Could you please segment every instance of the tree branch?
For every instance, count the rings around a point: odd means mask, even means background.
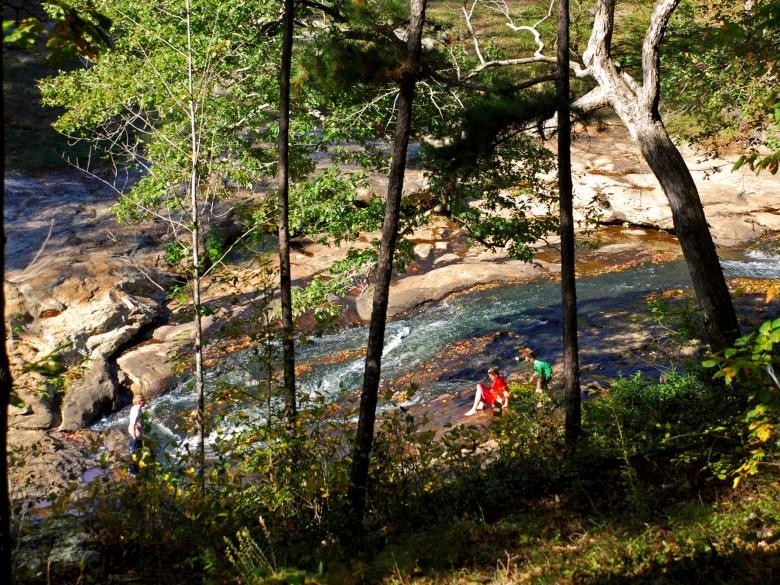
[[[476,54],[481,64],[485,64],[485,60],[481,52],[479,43],[471,22],[472,16],[478,0],[474,0],[470,9],[466,9],[465,1],[462,10],[466,25],[473,42]]]
[[[346,22],[346,17],[335,8],[328,6],[314,0],[302,0],[301,5],[322,11],[325,14],[329,16],[338,22]]]
[[[680,0],[658,0],[654,7],[642,48],[643,86],[638,93],[640,106],[644,111],[657,112],[660,89],[659,73],[660,61],[660,46],[670,19]]]

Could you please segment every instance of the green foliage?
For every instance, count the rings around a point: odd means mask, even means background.
[[[32,48],[41,29],[41,22],[35,18],[27,18],[20,21],[6,20],[3,21],[3,30],[4,44],[26,48]]]
[[[780,447],[780,382],[777,377],[780,369],[780,319],[764,321],[757,330],[739,338],[733,347],[727,349],[702,363],[705,368],[718,368],[713,378],[723,378],[729,386],[739,386],[749,392],[750,408],[745,414],[743,421],[747,426],[748,458],[733,471],[735,488],[743,478],[758,474],[760,466],[775,459]]]
[[[703,473],[705,479],[714,475],[722,479],[724,462],[741,453],[738,424],[735,415],[744,411],[746,404],[743,395],[726,392],[716,384],[708,383],[695,373],[683,374],[672,373],[666,375],[663,381],[656,383],[644,379],[638,374],[632,378],[614,381],[609,394],[583,404],[583,430],[591,445],[603,454],[609,453],[623,461],[622,471],[628,496],[638,504],[648,502],[649,494],[639,487],[648,476],[663,477],[673,482],[678,480],[677,470],[684,469],[690,474],[686,479],[690,482]]]
[[[204,244],[205,260],[210,264],[217,263],[226,251],[226,239],[224,233],[219,229],[212,226],[208,231],[204,240]]]
[[[776,174],[780,163],[780,95],[776,92],[770,99],[768,104],[773,113],[772,114],[771,122],[766,126],[764,144],[771,151],[767,154],[761,154],[758,152],[750,152],[739,157],[732,169],[734,172],[746,164],[749,168],[757,173],[766,170],[772,174]]]
[[[346,295],[346,289],[352,283],[350,278],[342,276],[328,279],[320,277],[314,278],[306,287],[293,290],[293,316],[297,318],[311,310],[320,327],[324,327],[333,322],[341,313],[341,306],[337,298]]]
[[[295,185],[290,193],[290,229],[292,234],[320,234],[321,241],[337,245],[345,241],[353,241],[364,231],[373,231],[381,227],[384,211],[384,202],[378,198],[372,198],[364,205],[358,204],[355,198],[356,189],[365,185],[365,175],[360,173],[344,175],[337,165],[329,166],[323,173],[317,174]]]
[[[88,67],[64,73],[41,83],[44,104],[64,107],[65,111],[55,126],[60,132],[88,140],[99,153],[126,167],[143,171],[143,177],[129,189],[116,208],[118,217],[125,222],[159,216],[182,222],[184,228],[190,222],[182,217],[187,206],[187,186],[191,170],[191,159],[186,28],[181,6],[170,8],[134,0],[112,0],[101,5],[102,12],[112,21],[111,34],[115,49],[103,55]],[[192,25],[194,96],[200,145],[198,156],[198,188],[204,202],[220,195],[227,180],[245,186],[261,174],[267,161],[253,140],[246,135],[245,128],[260,128],[273,123],[273,116],[257,103],[273,95],[277,84],[273,65],[266,55],[275,48],[273,41],[255,33],[256,19],[269,18],[256,7],[234,2],[209,2],[193,4]],[[239,66],[253,69],[253,76],[235,77]]]
[[[406,55],[405,43],[396,37],[395,30],[404,25],[408,15],[408,3],[395,0],[390,1],[371,0],[342,3],[342,14],[346,22],[330,27],[317,43],[304,48],[307,67],[298,69],[294,82],[296,86],[311,84],[324,93],[349,99],[350,89],[357,85],[364,86],[382,87],[389,84],[397,84],[402,63]]]
[[[736,142],[744,148],[753,150],[764,144],[777,151],[778,126],[775,112],[777,100],[778,74],[776,55],[780,52],[780,12],[775,1],[758,0],[750,11],[740,4],[718,0],[706,3],[684,2],[677,10],[667,33],[662,58],[661,80],[665,106],[672,114],[672,125],[676,132],[717,152],[723,144]],[[758,158],[749,153],[742,161],[753,162],[756,168],[774,169],[771,155],[764,166]]]
[[[660,294],[650,296],[647,300],[648,309],[654,321],[667,332],[667,337],[672,343],[679,345],[694,339],[700,339],[704,334],[704,324],[696,300],[692,297],[690,292],[683,289],[672,289]]]
[[[190,255],[189,249],[181,241],[173,241],[165,243],[164,256],[165,263],[172,267],[179,267]]]
[[[498,575],[518,576],[520,570],[562,576],[560,565],[581,567],[584,582],[599,583],[604,576],[673,570],[686,575],[686,562],[700,567],[739,549],[741,541],[766,539],[779,520],[775,487],[735,503],[733,511],[712,503],[699,485],[687,507],[684,498],[668,506],[669,488],[695,479],[693,471],[717,453],[716,443],[698,429],[740,409],[739,401],[723,396],[723,389],[692,375],[677,375],[655,384],[636,377],[614,382],[610,393],[584,404],[586,441],[575,457],[564,457],[559,403],[546,397],[540,399],[530,386],[512,386],[509,408],[490,425],[459,425],[437,431],[398,408],[386,411],[380,419],[372,457],[368,519],[358,541],[345,530],[348,514],[349,436],[342,431],[353,411],[316,402],[304,405],[295,438],[291,438],[273,415],[266,423],[251,422],[246,408],[225,408],[255,389],[220,388],[209,413],[215,440],[210,449],[206,493],[201,492],[193,460],[184,448],[162,456],[149,427],[138,481],[123,481],[124,457],[103,453],[95,456],[109,473],[91,483],[83,517],[104,555],[110,556],[115,575],[131,569],[139,579],[261,583],[336,581],[344,574],[370,581],[399,576],[474,578],[469,566]],[[382,398],[386,405],[415,396],[419,388],[389,389]],[[651,508],[659,514],[640,515],[637,506]],[[626,493],[614,487],[622,481]]]
[[[552,101],[548,95],[527,93],[510,97],[499,94],[476,99],[469,104],[451,130],[454,137],[446,147],[425,147],[424,157],[431,190],[441,195],[444,206],[451,209],[452,217],[465,228],[472,239],[491,248],[507,246],[512,257],[529,260],[534,252],[530,245],[554,229],[557,224],[551,211],[554,201],[550,185],[539,178],[553,169],[553,154],[522,131],[536,119],[542,119],[549,114]],[[533,209],[539,206],[547,210],[548,215],[537,216]]]
[[[651,443],[658,443],[670,437],[673,427],[676,433],[685,432],[698,427],[701,421],[700,409],[708,400],[717,400],[718,392],[695,375],[672,373],[666,376],[665,381],[655,383],[637,374],[631,378],[621,378],[612,383],[609,395],[585,403],[584,411],[587,428],[607,443],[602,444],[615,446],[616,433],[610,431],[617,418],[625,431],[641,439],[633,448],[636,453]]]
[[[108,31],[111,24],[110,20],[90,2],[72,2],[65,0],[51,0],[41,3],[48,14],[41,14],[24,18],[20,20],[3,20],[3,45],[27,49],[31,49],[40,38],[44,39],[47,52],[47,60],[54,64],[62,64],[74,56],[82,56],[93,60],[97,58],[100,52],[112,46]]]

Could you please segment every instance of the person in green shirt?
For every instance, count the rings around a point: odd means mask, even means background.
[[[537,393],[541,393],[543,389],[546,389],[553,374],[553,370],[549,363],[536,358],[535,352],[530,349],[525,349],[519,348],[520,359],[523,359],[531,364],[533,370],[531,382],[535,384]]]

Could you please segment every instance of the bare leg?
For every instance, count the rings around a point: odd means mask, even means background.
[[[483,404],[481,399],[482,395],[482,384],[477,384],[475,394],[474,403],[471,409],[465,413],[465,416],[470,416],[476,413],[476,411],[482,408]]]

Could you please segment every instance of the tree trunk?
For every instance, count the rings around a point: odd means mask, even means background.
[[[0,350],[0,581],[12,584],[10,517],[10,501],[9,497],[7,440],[8,428],[8,410],[12,388],[12,380],[6,346],[6,330],[4,289],[2,285],[4,281],[4,264],[5,236],[4,227],[2,223],[4,190],[0,190],[0,339],[2,343]]]
[[[708,337],[714,348],[723,348],[733,343],[739,335],[739,327],[728,288],[721,268],[715,246],[710,233],[697,188],[684,160],[669,136],[660,120],[648,120],[638,123],[635,132],[636,140],[645,159],[657,178],[670,204],[675,232],[681,246],[702,313]]]
[[[665,130],[658,109],[660,94],[659,72],[660,64],[660,47],[667,25],[680,0],[658,0],[654,6],[642,48],[642,85],[617,67],[611,55],[611,42],[614,23],[615,0],[598,0],[593,28],[583,59],[589,71],[600,87],[606,100],[618,115],[637,144],[663,189],[671,207],[675,230],[690,272],[692,282],[705,323],[708,340],[714,349],[721,349],[732,343],[740,334],[735,313],[695,183],[682,157]]]
[[[403,68],[397,105],[397,119],[385,214],[383,222],[381,244],[374,292],[357,431],[353,453],[349,493],[354,520],[358,525],[363,519],[366,499],[369,457],[373,442],[377,399],[381,368],[381,359],[384,346],[385,322],[398,228],[399,216],[408,142],[411,126],[411,115],[415,86],[418,74],[422,32],[425,15],[426,0],[411,0],[411,15],[407,42],[408,56]]]
[[[565,432],[567,445],[574,446],[580,433],[581,417],[577,321],[575,265],[575,243],[573,209],[573,194],[571,170],[571,141],[569,63],[569,0],[559,0],[557,29],[558,34],[557,49],[557,86],[558,100],[557,117],[560,122],[558,132],[558,167],[560,210],[561,256],[561,283],[563,318],[564,384],[566,403]]]
[[[282,318],[282,351],[285,409],[285,419],[289,432],[294,432],[297,413],[296,401],[294,330],[291,284],[290,246],[289,227],[289,166],[288,162],[289,144],[290,100],[290,83],[294,20],[294,0],[284,0],[284,12],[283,39],[280,74],[280,110],[279,127],[278,180],[279,222],[278,233],[280,268],[280,283]]]
[[[197,420],[198,428],[198,444],[199,478],[202,494],[206,491],[205,450],[205,388],[203,368],[203,355],[201,289],[200,225],[199,186],[199,144],[197,112],[194,89],[194,74],[192,60],[193,54],[191,28],[191,9],[190,0],[185,0],[187,32],[188,86],[188,114],[190,125],[191,155],[191,164],[189,189],[192,230],[192,264],[193,275],[192,285],[194,316],[194,327],[195,387],[198,398]]]

